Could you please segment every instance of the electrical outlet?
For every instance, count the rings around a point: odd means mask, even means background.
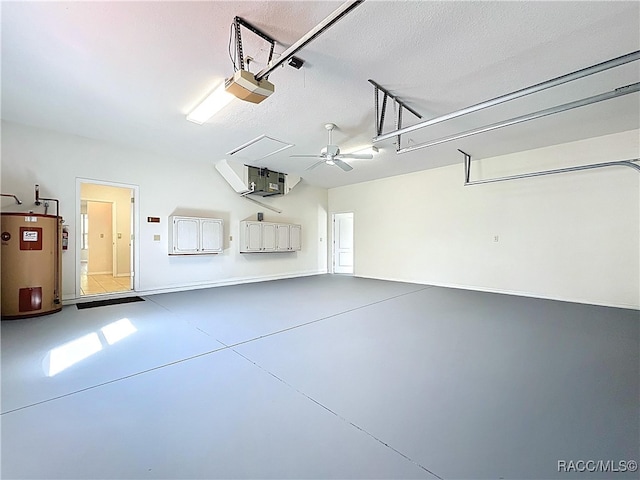
[[[230,242],[233,241],[233,236],[230,236],[229,239]]]
[[[499,237],[498,235],[494,235],[493,240],[494,238],[494,242],[499,242]]]
[[[161,238],[160,235],[154,235],[153,238],[154,241],[160,241]]]

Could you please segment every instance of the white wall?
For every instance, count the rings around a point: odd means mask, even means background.
[[[355,275],[361,276],[474,289],[640,309],[640,173],[628,167],[607,168],[482,185],[463,187],[462,156],[460,164],[329,190],[329,213],[354,211]],[[499,157],[474,161],[471,180],[588,163],[636,158],[640,156],[639,131],[621,133]],[[428,149],[423,151],[427,162]]]
[[[80,265],[76,265],[76,237],[79,233],[77,211],[76,177],[138,186],[140,225],[136,281],[136,289],[142,293],[322,273],[326,272],[327,190],[300,183],[285,197],[264,200],[283,210],[282,214],[274,213],[239,197],[214,169],[213,163],[190,162],[188,158],[170,158],[94,140],[3,122],[2,127],[2,191],[18,195],[23,201],[22,207],[2,196],[2,211],[39,211],[33,204],[35,183],[40,184],[41,196],[60,199],[61,214],[70,228],[70,245],[63,255],[63,299],[75,298]],[[225,251],[219,255],[169,257],[168,252],[168,216],[174,214],[209,216],[223,219],[225,223]],[[302,252],[263,254],[238,254],[239,220],[254,218],[258,211],[264,211],[265,220],[297,223],[303,225]],[[161,224],[147,223],[148,216],[161,217]],[[154,235],[160,235],[161,241],[154,241]]]

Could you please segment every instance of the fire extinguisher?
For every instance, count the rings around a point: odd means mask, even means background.
[[[67,226],[63,226],[62,233],[62,249],[64,250],[68,250],[69,232],[69,231]]]

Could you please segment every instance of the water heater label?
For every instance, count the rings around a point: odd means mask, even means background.
[[[36,231],[32,231],[26,230],[24,231],[23,232],[23,241],[28,242],[37,242],[38,240],[38,232]]]
[[[38,220],[38,218],[34,216],[25,216],[24,219],[25,222],[37,222]]]
[[[20,250],[43,250],[43,229],[39,227],[20,227]]]

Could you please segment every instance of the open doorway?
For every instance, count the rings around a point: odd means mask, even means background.
[[[345,213],[334,213],[332,222],[333,226],[333,273],[342,274],[354,274],[354,237],[353,232],[354,228],[354,215],[352,211]]]
[[[76,244],[78,249],[78,281],[76,292],[78,296],[100,295],[125,292],[134,290],[134,237],[135,216],[134,211],[135,188],[131,187],[78,179],[79,197],[78,240]]]

